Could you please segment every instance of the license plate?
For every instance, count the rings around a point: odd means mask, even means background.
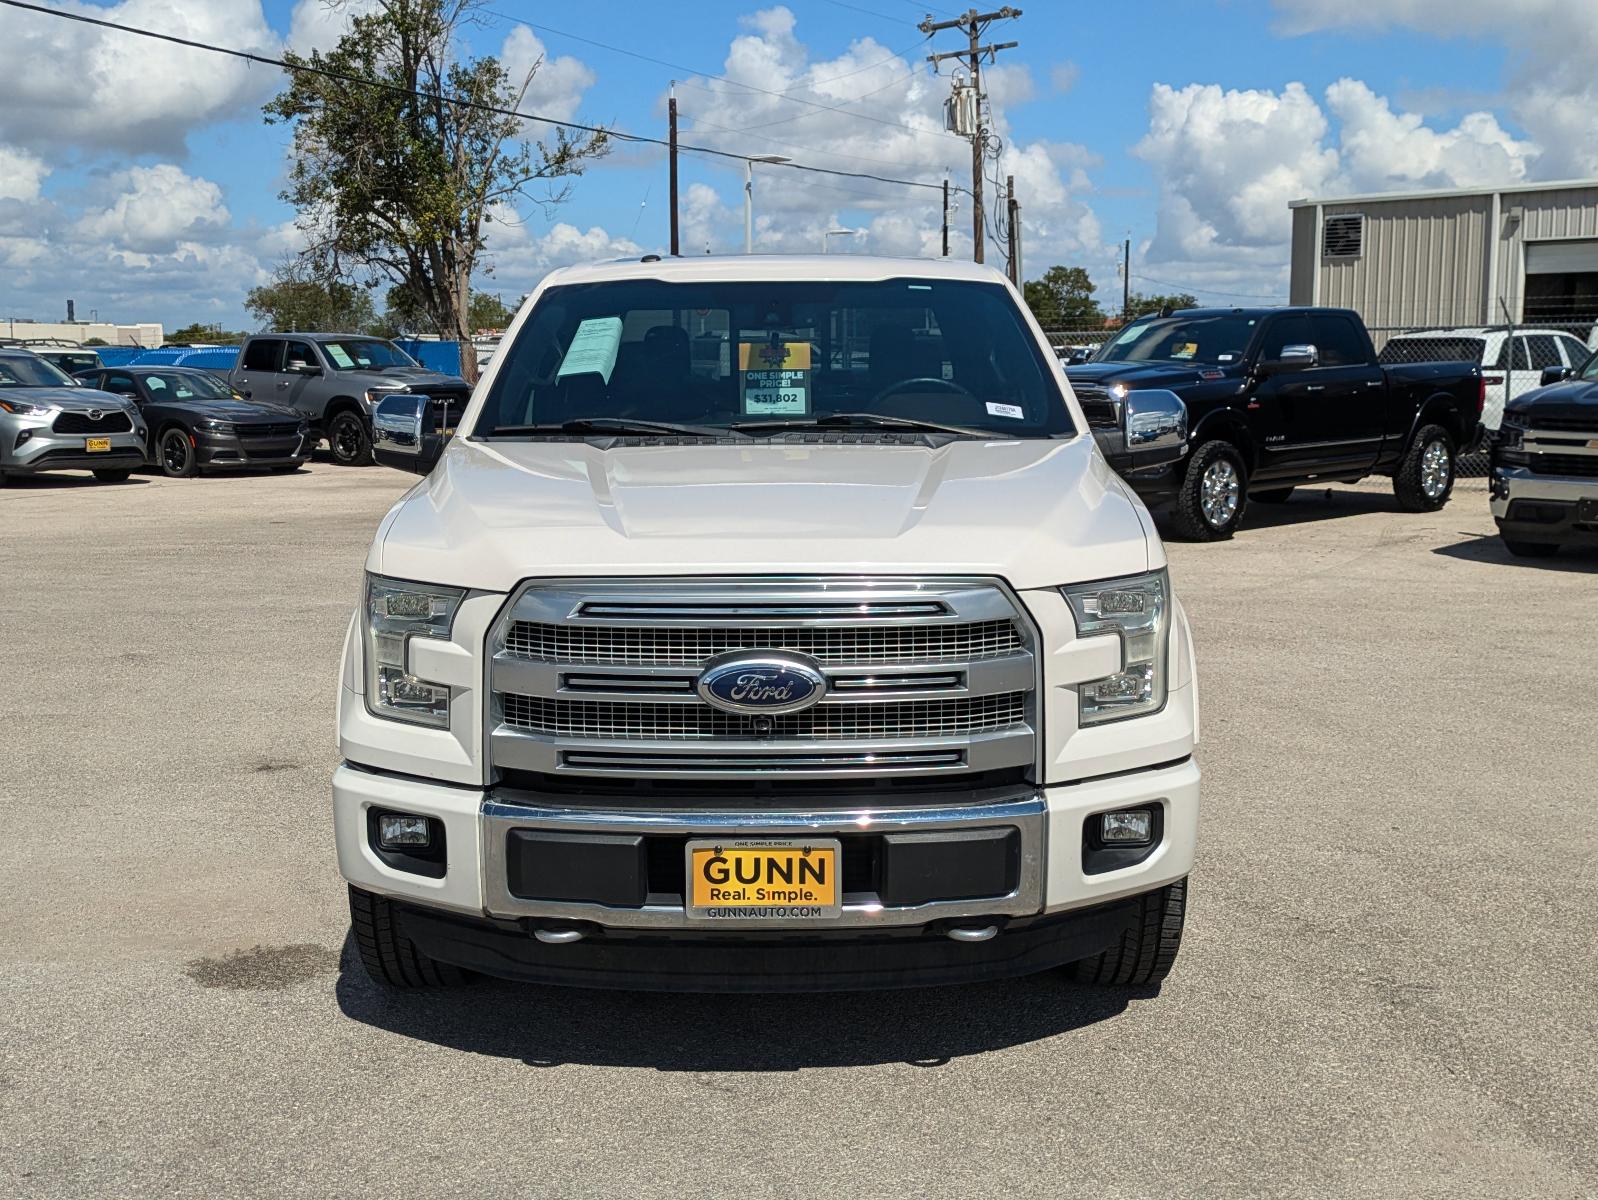
[[[842,911],[841,848],[837,839],[730,839],[691,840],[686,847],[686,915],[691,919],[709,921],[804,921],[839,917]]]
[[[109,452],[111,449],[111,440],[108,438],[87,438],[85,444],[85,448],[86,452]]]

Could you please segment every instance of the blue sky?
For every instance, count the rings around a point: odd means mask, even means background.
[[[1309,194],[1487,184],[1598,173],[1598,96],[1584,66],[1598,56],[1598,33],[1569,0],[1390,0],[1378,7],[1326,0],[1080,5],[1046,1],[991,29],[990,39],[1020,41],[989,77],[1004,148],[994,170],[1017,174],[1030,276],[1057,262],[1086,265],[1106,294],[1119,291],[1114,264],[1121,238],[1133,239],[1134,288],[1182,287],[1210,300],[1286,296],[1286,200]],[[58,316],[67,295],[107,317],[246,324],[241,297],[296,245],[291,213],[277,197],[290,151],[288,131],[262,123],[259,106],[279,84],[273,71],[0,8],[19,61],[74,63],[74,70],[6,73],[0,91],[0,315]],[[783,6],[704,0],[691,6],[599,0],[583,7],[493,0],[467,49],[523,62],[546,56],[525,107],[662,136],[667,80],[677,77],[684,142],[922,180],[969,184],[969,151],[934,127],[948,79],[929,76],[917,23],[930,8],[904,0],[791,0]],[[529,203],[491,246],[492,288],[513,298],[562,261],[664,248],[667,232],[664,152],[621,145],[576,183],[569,202],[549,214]],[[761,248],[814,251],[827,227],[860,231],[832,242],[834,252],[926,253],[937,233],[936,193],[757,166]],[[273,54],[336,37],[339,15],[306,0],[125,0],[77,9]],[[741,249],[741,169],[691,156],[683,161],[685,251]],[[956,252],[967,252],[968,213],[959,212]],[[961,38],[947,31],[932,46],[954,50]]]

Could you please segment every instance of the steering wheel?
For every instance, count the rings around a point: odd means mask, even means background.
[[[910,390],[926,390],[926,385],[953,394],[975,399],[975,394],[967,388],[956,382],[937,377],[915,377],[900,380],[888,385],[873,396],[869,402],[872,406],[900,392]]]

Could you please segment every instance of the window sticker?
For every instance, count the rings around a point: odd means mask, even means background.
[[[1182,360],[1191,359],[1195,357],[1198,351],[1198,344],[1189,342],[1180,344],[1173,348],[1172,355],[1173,358]]]
[[[743,414],[751,416],[807,414],[810,410],[811,372],[811,346],[809,342],[744,342],[739,344],[739,365]]]
[[[1024,419],[1025,413],[1021,406],[1003,403],[987,402],[985,407],[987,412],[993,416],[1019,420]]]
[[[328,355],[334,360],[335,366],[341,369],[349,369],[355,365],[354,361],[344,347],[336,343],[325,343],[324,348]]]
[[[622,336],[623,322],[620,316],[584,319],[580,324],[557,372],[557,380],[584,374],[599,374],[608,386],[615,366]]]
[[[1221,353],[1217,355],[1217,361],[1223,363],[1232,361],[1235,357],[1234,353]]]

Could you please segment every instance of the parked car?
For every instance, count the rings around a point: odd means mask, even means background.
[[[91,348],[40,348],[33,351],[68,375],[75,377],[84,372],[99,369],[103,365],[99,354]]]
[[[427,370],[391,342],[361,335],[319,333],[255,335],[245,340],[227,382],[245,398],[289,406],[309,422],[314,436],[326,439],[336,463],[361,466],[371,462],[371,409],[378,399],[399,392],[424,393],[437,398],[457,414],[463,410],[471,389],[462,378]]]
[[[1159,541],[1089,433],[1041,330],[998,271],[948,260],[747,256],[570,267],[545,275],[447,447],[438,402],[419,394],[382,399],[375,420],[378,460],[427,473],[382,522],[344,657],[333,806],[339,866],[349,884],[354,944],[372,977],[394,987],[449,982],[466,970],[582,986],[783,990],[948,983],[1060,967],[1093,984],[1147,984],[1166,976],[1178,953],[1197,828],[1196,695],[1190,634]],[[1130,406],[1146,454],[1181,452],[1179,405]],[[726,370],[696,371],[689,326],[703,312],[731,333]],[[861,360],[826,352],[838,329],[862,330]]]
[[[168,477],[189,477],[210,469],[263,467],[282,472],[296,470],[309,459],[314,445],[308,422],[286,406],[246,401],[211,373],[197,369],[153,365],[103,369],[80,377],[100,389],[133,400],[148,427],[149,459]]]
[[[1588,349],[1576,336],[1559,329],[1516,328],[1512,358],[1508,330],[1478,327],[1401,333],[1390,338],[1377,358],[1384,365],[1432,361],[1469,362],[1482,366],[1485,389],[1482,423],[1487,431],[1497,430],[1506,403],[1538,386],[1542,371],[1556,367],[1579,367],[1588,357]]]
[[[1477,439],[1483,399],[1481,369],[1460,362],[1381,366],[1359,315],[1337,308],[1186,309],[1133,320],[1091,362],[1066,368],[1066,374],[1091,423],[1109,440],[1119,438],[1127,398],[1151,391],[1174,394],[1186,404],[1190,426],[1188,453],[1172,465],[1128,471],[1126,479],[1152,507],[1169,508],[1176,531],[1193,540],[1230,538],[1251,500],[1283,503],[1301,483],[1358,480],[1371,474],[1392,476],[1400,505],[1410,511],[1432,511],[1445,504],[1453,488],[1457,451]]]
[[[1543,374],[1544,385],[1511,401],[1491,447],[1490,508],[1505,545],[1516,556],[1548,557],[1567,545],[1598,546],[1598,354],[1591,355],[1579,369],[1549,367]]]
[[[7,477],[65,470],[89,470],[102,482],[126,481],[132,470],[145,464],[145,423],[136,408],[122,398],[83,386],[38,355],[21,349],[0,348],[0,486]]]

